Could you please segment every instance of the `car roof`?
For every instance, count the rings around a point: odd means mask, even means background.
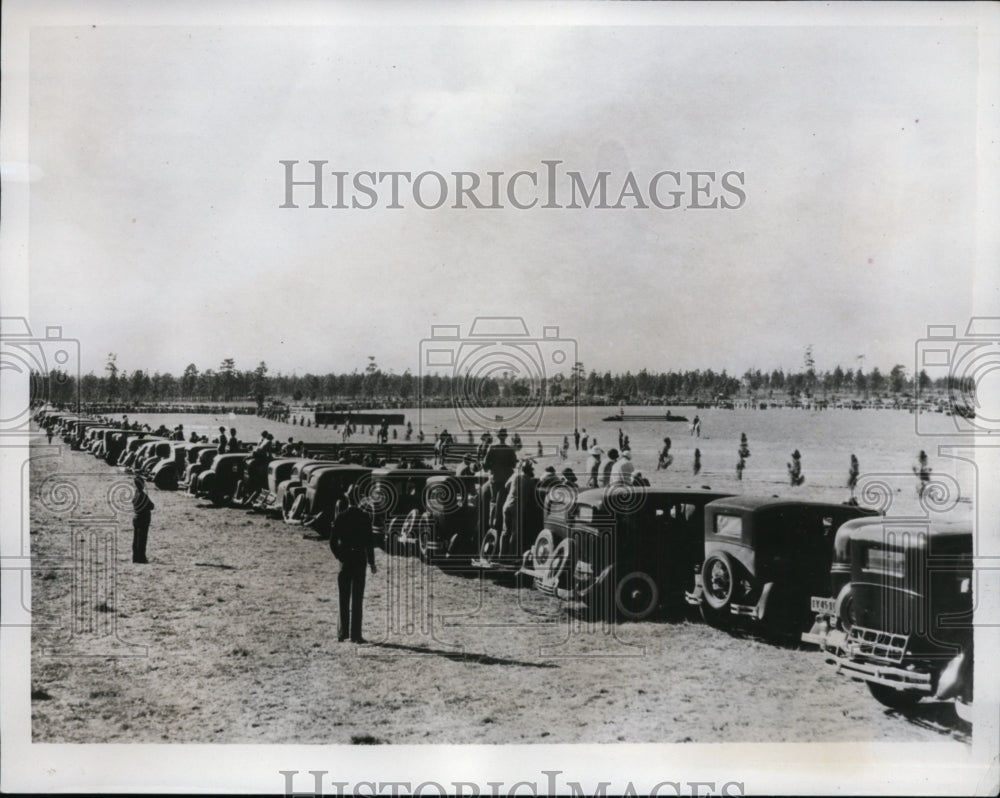
[[[887,535],[913,535],[912,540],[919,545],[923,545],[927,538],[934,539],[972,537],[972,525],[970,520],[960,521],[951,521],[935,520],[930,522],[918,520],[909,522],[903,519],[878,518],[876,519],[864,519],[871,522],[863,525],[851,526],[850,539],[876,543],[885,543]]]
[[[866,512],[866,508],[840,503],[792,499],[785,497],[769,497],[757,496],[740,495],[717,499],[708,505],[708,509],[716,510],[731,510],[754,511],[760,509],[798,508],[838,510],[838,511],[855,510]]]
[[[686,498],[703,497],[708,497],[712,500],[717,501],[733,495],[723,491],[714,491],[702,488],[667,488],[659,487],[623,485],[622,489],[627,490],[628,494],[637,496],[641,495],[651,499],[660,498],[668,498],[675,501],[680,501]],[[607,487],[591,488],[581,491],[576,498],[576,502],[597,506],[603,502],[611,489],[616,486],[605,486]],[[631,499],[627,503],[632,504]]]
[[[372,473],[379,476],[398,475],[418,477],[443,476],[454,476],[454,472],[449,470],[431,469],[416,469],[404,468],[383,467],[374,469]]]
[[[275,458],[268,462],[269,469],[278,465],[285,464],[290,464],[294,465],[296,463],[308,461],[308,458],[298,457],[293,458],[285,457],[283,458]]]

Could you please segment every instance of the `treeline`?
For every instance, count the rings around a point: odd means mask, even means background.
[[[888,371],[837,368],[821,372],[811,368],[798,372],[748,370],[740,377],[709,369],[678,372],[599,373],[576,364],[569,376],[558,374],[537,381],[501,374],[480,379],[451,375],[414,375],[408,370],[400,374],[381,370],[372,358],[365,370],[339,374],[272,375],[263,361],[253,370],[239,370],[232,359],[224,360],[218,369],[200,370],[190,363],[179,377],[169,373],[119,370],[115,356],[110,356],[103,376],[90,373],[77,377],[54,369],[49,375],[33,374],[32,394],[60,404],[102,402],[120,403],[251,402],[261,405],[276,400],[299,402],[342,402],[354,404],[412,406],[420,399],[424,404],[461,400],[484,405],[516,405],[542,399],[551,403],[659,403],[681,400],[707,401],[736,398],[781,399],[789,397],[824,398],[849,395],[869,397],[912,394],[917,386],[923,395],[931,389],[973,391],[973,379],[945,377],[933,380],[922,370],[916,377],[916,387],[901,364]]]

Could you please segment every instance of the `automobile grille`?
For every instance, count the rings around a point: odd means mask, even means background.
[[[849,632],[847,642],[848,649],[853,656],[861,656],[884,661],[898,663],[902,661],[908,640],[908,636],[870,629],[854,625]]]

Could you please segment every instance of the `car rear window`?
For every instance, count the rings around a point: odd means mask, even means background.
[[[743,530],[742,517],[735,515],[719,514],[715,516],[715,535],[723,537],[741,539]]]

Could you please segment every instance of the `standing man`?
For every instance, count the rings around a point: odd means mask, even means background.
[[[610,472],[610,485],[627,485],[632,484],[632,479],[635,468],[631,461],[631,454],[629,450],[625,450],[621,454],[620,458],[615,462]]]
[[[227,449],[227,445],[228,441],[226,433],[226,428],[223,426],[218,427],[219,435],[217,439],[218,449],[218,454],[224,454]]]
[[[579,429],[575,428],[573,433],[574,439],[575,450],[579,451],[580,445],[580,434]]]
[[[587,467],[589,475],[587,486],[588,488],[599,487],[599,472],[600,468],[602,451],[600,447],[596,446],[592,448],[590,456],[587,461]]]
[[[612,483],[612,470],[615,466],[619,458],[619,453],[617,449],[612,448],[607,451],[608,459],[600,466],[599,477],[599,486],[606,486]]]
[[[133,563],[147,564],[146,549],[149,528],[151,523],[151,512],[155,507],[145,491],[145,483],[142,477],[136,476],[134,480],[134,493],[132,502],[133,508],[133,532],[132,559]]]
[[[789,475],[791,486],[798,486],[802,485],[805,479],[801,467],[801,453],[796,449],[792,454],[792,462],[787,464],[787,468]]]
[[[366,578],[366,566],[370,567],[372,574],[377,573],[374,557],[371,517],[358,506],[357,492],[352,485],[346,493],[346,507],[338,513],[331,532],[330,541],[331,550],[341,565],[338,577],[339,611],[338,641],[342,642],[349,637],[353,643],[366,643],[362,635],[363,600]]]
[[[922,498],[928,487],[932,470],[928,463],[928,455],[924,450],[920,450],[917,460],[917,464],[912,469],[918,480],[917,487],[917,492],[918,498]]]
[[[507,431],[504,427],[497,432],[497,443],[489,447],[483,460],[483,467],[489,474],[490,500],[493,505],[491,516],[492,527],[499,532],[503,529],[503,507],[507,491],[507,482],[513,474],[518,460],[516,453],[512,447],[506,444]]]

